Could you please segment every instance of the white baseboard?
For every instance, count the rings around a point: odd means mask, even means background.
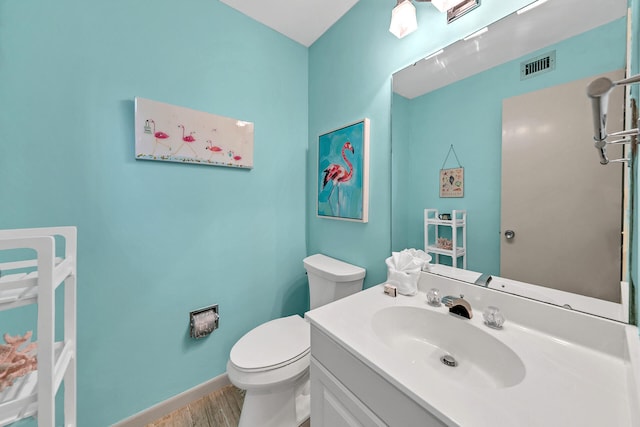
[[[230,384],[227,374],[224,373],[208,381],[196,386],[177,395],[140,412],[117,423],[112,425],[112,427],[141,427],[159,419],[168,414],[221,388]]]

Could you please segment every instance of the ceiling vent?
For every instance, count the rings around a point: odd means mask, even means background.
[[[554,70],[556,63],[556,52],[555,50],[523,62],[520,65],[520,79],[523,80]]]

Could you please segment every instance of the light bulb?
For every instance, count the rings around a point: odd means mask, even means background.
[[[415,7],[410,0],[405,0],[398,4],[392,11],[392,16],[389,31],[398,38],[402,38],[413,32],[417,29],[417,24],[416,11]]]

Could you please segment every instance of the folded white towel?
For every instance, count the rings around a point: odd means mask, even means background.
[[[422,250],[416,249],[410,248],[412,249],[406,249],[401,252],[407,252],[411,255],[416,259],[422,260],[422,262],[421,269],[426,271],[427,269],[428,271],[428,266],[432,259],[431,255],[430,255]]]
[[[418,293],[417,285],[420,275],[420,271],[431,261],[431,256],[420,250],[412,249],[406,249],[400,252],[392,252],[392,256],[385,260],[388,270],[387,283],[391,284],[397,287],[398,293],[405,295],[414,295]]]

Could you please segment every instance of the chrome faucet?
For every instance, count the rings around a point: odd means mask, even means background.
[[[443,297],[441,300],[444,305],[449,308],[449,312],[455,315],[469,319],[473,317],[472,309],[470,303],[464,299],[464,295],[461,294],[459,297],[451,296],[451,295]]]
[[[491,280],[492,280],[492,276],[486,273],[481,275],[475,280],[474,284],[485,287],[487,287]]]

